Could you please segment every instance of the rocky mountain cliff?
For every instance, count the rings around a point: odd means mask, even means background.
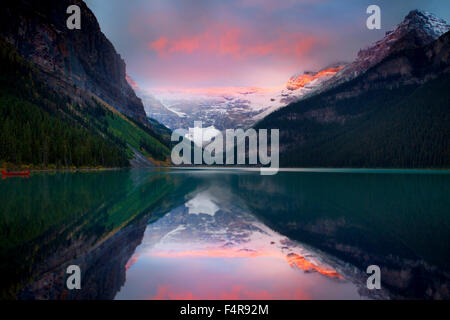
[[[169,146],[166,132],[158,133],[160,124],[146,116],[142,102],[136,95],[126,78],[125,63],[101,30],[95,17],[82,0],[18,1],[7,0],[0,14],[0,119],[0,168],[27,167],[32,168],[106,167],[144,166],[168,164]],[[66,12],[68,7],[75,4],[81,9],[81,30],[68,30],[66,23],[69,16]]]
[[[445,20],[441,19],[430,13],[424,11],[412,10],[405,18],[394,30],[386,33],[385,37],[374,44],[364,49],[360,50],[355,61],[347,65],[338,72],[335,76],[324,82],[322,86],[315,92],[323,92],[328,89],[350,80],[362,74],[388,56],[394,53],[407,49],[412,49],[424,46],[439,38],[443,34],[450,30],[450,26]]]
[[[44,82],[59,92],[79,100],[86,99],[93,95],[99,98],[126,115],[148,125],[142,102],[136,95],[126,80],[125,63],[111,43],[101,31],[98,23],[94,15],[82,0],[55,0],[43,1],[7,0],[3,5],[0,15],[0,32],[6,41],[14,46],[20,55],[40,68]],[[78,5],[81,10],[81,30],[69,30],[66,25],[66,20],[69,16],[66,12],[68,5]]]
[[[444,74],[450,74],[450,32],[447,32],[439,38],[431,43],[420,48],[412,48],[396,52],[388,56],[379,63],[369,69],[355,81],[349,82],[344,91],[340,90],[336,93],[335,98],[339,99],[357,96],[362,93],[371,90],[383,88],[393,89],[405,85],[421,85]]]

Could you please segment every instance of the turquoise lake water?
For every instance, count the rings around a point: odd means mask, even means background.
[[[273,176],[262,176],[255,170],[216,170],[160,169],[156,170],[135,170],[35,173],[28,178],[9,178],[0,180],[0,269],[1,273],[0,299],[349,299],[450,298],[450,171],[412,170],[285,169]],[[370,265],[378,265],[381,270],[382,290],[367,290],[365,269]],[[82,273],[80,290],[66,289],[67,265],[79,265]]]

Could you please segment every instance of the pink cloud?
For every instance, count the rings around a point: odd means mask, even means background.
[[[309,295],[300,288],[279,288],[271,293],[267,290],[264,289],[250,288],[245,284],[231,284],[226,287],[228,288],[216,288],[209,283],[198,283],[195,289],[196,292],[182,288],[176,285],[166,284],[158,285],[156,294],[147,298],[150,300],[200,300],[209,299],[232,300],[244,300],[248,299],[267,300],[294,299],[300,300],[311,299]]]
[[[127,73],[126,76],[126,80],[128,83],[133,89],[133,90],[138,91],[140,90],[140,88],[137,82],[132,79]]]
[[[156,51],[161,52],[165,50],[167,46],[168,40],[166,37],[162,37],[155,41],[154,41],[150,44],[150,48],[155,50]]]
[[[195,296],[193,292],[188,291],[184,291],[177,288],[177,289],[174,288],[170,285],[158,285],[158,287],[156,295],[149,298],[149,299],[154,300],[199,300],[200,298]]]
[[[237,27],[229,27],[228,26],[211,26],[201,33],[190,35],[186,35],[170,38],[164,35],[157,38],[151,41],[148,46],[150,50],[155,52],[161,57],[166,57],[171,54],[200,54],[211,55],[220,57],[229,56],[235,59],[241,59],[249,57],[275,55],[294,58],[299,58],[311,52],[311,50],[326,43],[326,39],[303,34],[302,32],[290,33],[274,32],[271,38],[267,38],[249,30],[241,29]]]
[[[127,270],[139,260],[140,256],[139,254],[136,254],[131,257],[131,258],[127,263],[125,267],[126,271]]]

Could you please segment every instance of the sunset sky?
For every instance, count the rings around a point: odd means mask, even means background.
[[[418,8],[429,11],[449,21],[450,17],[450,1],[444,0],[405,1],[401,0],[380,1],[375,0],[216,0],[85,0],[96,16],[103,31],[126,62],[128,74],[143,88],[151,91],[163,88],[195,88],[247,86],[269,87],[283,85],[295,73],[322,68],[331,63],[353,60],[359,49],[383,37],[385,33],[399,23],[410,10]],[[378,4],[382,11],[382,30],[368,30],[364,24],[367,18],[366,9],[371,4]]]

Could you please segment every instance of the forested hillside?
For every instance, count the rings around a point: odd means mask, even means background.
[[[310,98],[294,103],[270,115],[257,124],[256,128],[280,128],[280,164],[286,167],[375,167],[398,168],[450,168],[450,74],[449,70],[450,34],[449,32],[431,44],[424,47],[404,50],[391,55],[359,77]]]
[[[133,119],[126,117],[93,96],[90,103],[81,103],[54,91],[43,83],[39,74],[40,70],[22,58],[13,47],[1,41],[0,66],[2,71],[0,75],[0,167],[17,166],[27,166],[35,168],[62,167],[123,167],[129,165],[129,159],[133,158],[134,153],[130,147],[141,152],[151,160],[166,162],[169,150],[160,136],[150,128]]]

